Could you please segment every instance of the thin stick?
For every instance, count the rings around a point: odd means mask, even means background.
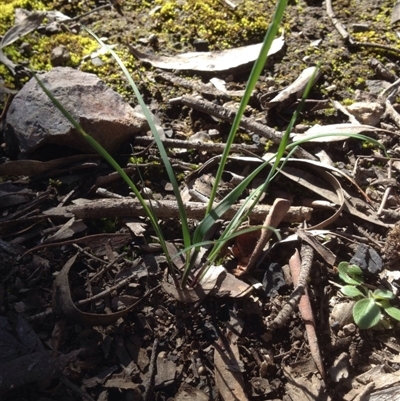
[[[145,390],[144,395],[143,397],[144,401],[149,401],[153,399],[154,391],[154,382],[156,367],[156,358],[158,345],[159,341],[156,337],[153,343],[153,344],[151,356],[149,366],[149,370],[148,377],[145,383]]]
[[[326,374],[323,363],[318,344],[318,340],[315,328],[315,322],[310,301],[306,286],[304,293],[301,297],[299,303],[299,310],[306,327],[307,336],[311,354],[319,372],[324,380],[326,379]],[[313,250],[311,246],[307,245],[303,245],[301,250],[302,256],[302,261],[300,257],[298,250],[296,250],[294,255],[289,259],[289,265],[293,280],[295,286],[304,284],[299,280],[306,281],[312,264],[313,254]]]
[[[163,139],[162,141],[164,146],[170,148],[196,149],[198,150],[221,153],[226,146],[226,143],[216,143],[197,141],[184,140],[172,139]],[[234,152],[239,152],[243,150],[243,149],[257,154],[260,154],[264,153],[265,149],[263,144],[256,145],[240,144],[232,144],[231,149]],[[152,143],[153,139],[150,137],[135,137],[135,144],[147,145]]]
[[[170,103],[179,102],[204,113],[218,118],[224,121],[233,122],[236,114],[236,110],[229,109],[218,105],[201,98],[196,98],[189,96],[183,96],[170,102]],[[261,124],[248,117],[242,117],[240,124],[241,127],[249,131],[253,132],[270,140],[275,144],[279,145],[283,137],[283,133],[275,130],[263,124]],[[298,146],[294,153],[296,157],[312,160],[317,160],[317,158]]]
[[[129,198],[123,199],[101,199],[90,201],[85,199],[75,200],[76,204],[63,207],[59,207],[48,210],[43,213],[45,216],[70,217],[74,215],[78,218],[91,218],[132,217],[146,216],[143,208],[137,200]],[[179,218],[179,212],[177,202],[170,200],[162,200],[158,201],[152,201],[152,212],[160,219]],[[290,207],[282,221],[294,223],[311,220],[312,208],[300,206],[298,207]],[[198,202],[186,202],[185,205],[188,219],[197,219],[201,220],[204,216],[206,208],[206,204]],[[264,221],[265,215],[269,213],[271,205],[257,205],[251,212],[249,217],[253,223],[260,223]],[[222,216],[228,220],[234,217],[241,205],[234,205]]]
[[[277,198],[274,202],[269,213],[268,214],[263,225],[266,226],[275,228],[279,225],[286,214],[290,207],[291,202],[289,200],[281,198]],[[245,269],[241,274],[247,273],[248,272],[255,267],[258,260],[263,251],[265,246],[272,235],[273,231],[267,228],[263,228],[261,231],[261,235],[256,245],[247,265]]]

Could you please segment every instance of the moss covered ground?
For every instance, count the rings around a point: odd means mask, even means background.
[[[109,44],[118,44],[116,49],[142,90],[154,96],[161,89],[145,74],[149,69],[142,66],[129,52],[127,44],[142,46],[142,50],[167,55],[171,55],[193,50],[193,41],[206,40],[211,51],[260,42],[265,34],[274,5],[274,1],[243,0],[234,11],[220,0],[205,0],[201,2],[193,0],[166,0],[144,1],[124,0],[119,13],[114,9],[103,9],[79,20],[96,32],[99,36],[107,38]],[[391,51],[368,47],[349,47],[335,30],[322,7],[303,0],[290,1],[283,27],[287,45],[284,57],[265,72],[266,76],[273,77],[280,87],[292,82],[303,69],[318,62],[322,64],[324,76],[319,89],[321,93],[341,100],[351,98],[355,89],[365,89],[367,79],[373,78],[375,73],[367,62],[373,57],[392,64],[394,69],[400,50],[400,42],[395,31],[389,24],[393,3],[389,0],[371,1],[341,0],[334,3],[337,18],[344,21],[349,31],[357,41],[381,44],[392,47],[396,51]],[[70,66],[97,74],[127,98],[131,97],[131,92],[119,69],[109,56],[101,56],[103,64],[97,67],[87,58],[97,47],[97,43],[83,31],[77,34],[68,31],[66,24],[63,32],[51,35],[34,32],[5,48],[4,52],[14,63],[26,65],[37,71],[50,70],[50,51],[58,45],[65,45],[71,53]],[[97,7],[100,3],[95,1],[59,0],[0,0],[0,35],[4,34],[14,23],[14,9],[20,7],[29,10],[58,10],[71,17],[81,15]],[[0,75],[10,88],[20,88],[25,80],[15,79],[4,66],[0,64]],[[23,54],[19,48],[23,42],[29,43],[32,50],[29,56]],[[155,45],[142,45],[152,34],[159,38]],[[366,24],[366,30],[353,33],[353,24]]]

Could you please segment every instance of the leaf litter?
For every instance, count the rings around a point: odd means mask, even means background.
[[[36,383],[32,394],[35,400],[51,388],[49,376],[61,387],[86,399],[122,399],[125,395],[135,399],[218,399],[250,399],[351,400],[393,396],[398,390],[398,328],[393,321],[384,320],[379,327],[390,339],[382,339],[377,330],[366,334],[336,315],[330,320],[331,309],[342,301],[332,297],[333,288],[326,279],[336,281],[335,263],[358,256],[357,263],[369,266],[373,255],[382,253],[386,262],[380,280],[371,272],[368,278],[371,285],[391,285],[391,290],[398,288],[398,196],[396,187],[385,203],[381,203],[387,186],[385,166],[389,159],[376,148],[364,148],[339,134],[366,133],[384,143],[396,164],[396,111],[387,106],[386,114],[373,107],[372,100],[360,105],[355,98],[354,107],[336,107],[335,119],[324,118],[317,109],[305,109],[303,118],[323,120],[323,125],[302,128],[298,124],[291,140],[298,140],[314,134],[331,134],[315,144],[302,144],[302,158],[290,160],[262,200],[259,221],[264,221],[275,198],[290,199],[291,207],[277,225],[282,237],[261,245],[255,266],[238,279],[231,274],[244,254],[225,251],[222,266],[212,270],[215,274],[198,287],[181,290],[164,279],[165,259],[143,219],[140,231],[128,231],[131,223],[128,214],[141,218],[124,187],[116,179],[104,193],[116,199],[95,199],[97,190],[92,177],[111,172],[103,162],[82,166],[89,157],[62,155],[58,159],[12,160],[0,165],[0,172],[8,181],[0,183],[1,209],[0,231],[2,315],[1,339],[12,345],[2,351],[16,351],[2,356],[1,390],[6,397],[27,397],[27,384]],[[170,117],[162,115],[160,127],[167,133],[169,128],[180,140],[187,140],[196,130],[215,131],[223,142],[225,124],[231,122],[234,108],[224,102],[235,97],[235,90],[244,88],[237,75],[238,83],[227,80],[216,92],[197,85],[214,104],[207,113],[207,99],[189,98],[185,89],[180,100],[170,103]],[[308,296],[315,313],[316,341],[309,332],[306,339],[320,345],[322,358],[315,367],[310,356],[318,354],[305,340],[304,327],[310,327],[309,315],[304,326],[296,311],[297,304],[304,294],[289,298],[291,281],[287,274],[277,296],[270,298],[263,293],[260,285],[269,262],[277,262],[284,268],[296,247],[303,248],[305,242],[315,250],[309,281]],[[252,106],[242,126],[253,141],[279,143],[284,128],[285,112],[295,105],[302,90],[297,79],[302,73],[296,75],[273,96],[274,89],[262,84],[257,90],[269,94],[261,99],[254,92]],[[229,55],[229,51],[168,57],[150,56],[136,50],[137,56],[161,68],[189,71],[238,74],[235,69],[254,60],[250,47],[243,47]],[[176,218],[167,205],[174,202],[159,181],[166,178],[150,162],[159,160],[152,146],[141,149],[148,160],[143,184],[152,187],[154,197],[148,202],[163,211],[159,216],[172,241],[181,246],[175,232]],[[199,147],[195,155],[190,148],[180,153],[171,145],[171,156],[186,175],[192,170],[203,180],[205,167],[212,180],[219,151]],[[229,168],[230,177],[245,177],[261,158],[236,154]],[[33,24],[20,23],[3,37],[4,46],[36,29],[39,20],[33,17]],[[279,329],[269,323],[294,299],[286,323]],[[316,159],[322,147],[334,162],[334,167]],[[250,256],[260,237],[249,237]],[[231,243],[233,249],[242,247],[239,237]],[[285,41],[290,50],[293,38],[286,34]],[[193,223],[201,216],[200,212],[189,216]],[[358,252],[360,243],[368,245],[365,252]],[[293,208],[304,208],[298,219]],[[257,218],[250,216],[249,226],[257,224]],[[153,100],[156,112],[160,104]],[[191,170],[188,165],[202,165]],[[21,324],[22,314],[28,322]]]

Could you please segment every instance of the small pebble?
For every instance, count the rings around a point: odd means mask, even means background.
[[[343,332],[345,336],[348,336],[356,332],[356,328],[355,324],[351,323],[344,326],[343,327]]]

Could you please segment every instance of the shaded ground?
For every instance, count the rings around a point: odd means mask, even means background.
[[[105,163],[95,158],[30,178],[10,176],[2,178],[1,231],[0,297],[3,362],[19,361],[0,372],[12,384],[17,376],[24,377],[15,390],[6,392],[6,399],[18,400],[77,399],[115,400],[220,399],[221,385],[216,384],[216,354],[226,355],[237,347],[241,360],[225,358],[226,372],[241,372],[234,386],[243,389],[250,400],[329,400],[351,400],[362,395],[372,378],[397,372],[399,363],[398,324],[385,318],[378,330],[358,330],[351,321],[332,315],[333,306],[338,303],[337,289],[330,281],[339,282],[336,269],[339,261],[350,261],[360,244],[365,244],[370,255],[386,256],[385,269],[396,272],[397,242],[396,230],[387,241],[388,230],[398,221],[398,140],[395,121],[387,116],[378,117],[378,126],[394,132],[373,134],[388,148],[393,159],[390,185],[393,189],[383,215],[376,214],[387,186],[387,161],[373,144],[354,140],[304,145],[311,154],[324,151],[340,170],[349,172],[371,200],[373,206],[366,210],[366,197],[341,177],[340,182],[352,200],[353,213],[345,212],[327,228],[342,236],[326,236],[324,243],[337,258],[333,266],[315,252],[308,286],[326,377],[324,382],[311,357],[302,319],[296,311],[281,328],[271,329],[271,322],[281,310],[293,288],[288,278],[272,297],[261,288],[255,289],[251,296],[240,298],[209,296],[202,301],[189,304],[179,302],[159,285],[165,280],[166,264],[150,227],[138,219],[100,215],[96,218],[79,219],[64,233],[57,232],[69,216],[44,216],[45,211],[57,206],[66,206],[78,198],[94,199],[96,187],[103,186],[115,194],[129,195],[125,185],[116,179],[101,186],[97,180],[113,172]],[[348,116],[321,100],[338,100],[345,104],[354,102],[356,88],[376,93],[385,88],[383,81],[397,80],[399,43],[390,23],[391,2],[341,2],[333,5],[338,18],[353,35],[354,41],[383,45],[391,48],[365,47],[347,43],[335,29],[320,2],[299,2],[289,5],[284,23],[286,47],[269,65],[260,81],[247,115],[280,131],[285,129],[295,106],[292,102],[281,109],[265,110],[265,102],[297,78],[303,69],[321,61],[322,76],[308,98],[314,101],[300,117],[298,132],[317,122],[322,125],[347,122]],[[109,38],[109,43],[134,44],[144,51],[165,55],[193,50],[193,39],[206,39],[212,51],[262,41],[265,26],[259,16],[270,15],[271,5],[262,3],[256,10],[246,1],[235,13],[222,4],[209,3],[219,12],[208,16],[210,22],[192,25],[204,11],[191,2],[172,3],[144,4],[127,0],[116,10],[105,9],[81,19],[99,34]],[[230,126],[188,106],[168,103],[170,99],[192,93],[188,89],[159,80],[160,71],[141,66],[127,52],[121,54],[130,66],[151,109],[159,118],[165,131],[175,139],[185,139],[200,131],[217,130],[217,141],[224,143]],[[142,165],[139,176],[135,169],[131,173],[134,180],[151,189],[156,199],[172,199],[166,176],[160,167],[156,148],[133,142],[134,161]],[[300,206],[306,197],[318,198],[310,188],[297,185],[287,177],[278,177],[263,202],[270,205],[281,194],[293,196],[293,206]],[[179,172],[180,180],[219,151],[199,150],[179,151],[171,149],[170,157]],[[277,263],[279,272],[301,242],[297,241],[273,249],[259,267],[243,280],[261,282],[271,262]],[[134,105],[125,83],[106,55],[103,66],[96,68],[87,63],[81,66],[84,71],[94,70]],[[48,5],[73,17],[94,8],[93,2],[54,2]],[[219,75],[231,90],[242,90],[248,73],[228,71]],[[180,246],[180,225],[176,217],[162,221],[162,227],[168,240]],[[33,156],[40,161],[71,155],[65,149],[45,148]],[[382,279],[370,269],[365,271],[365,280],[374,287],[388,281],[397,289],[397,278],[391,279],[388,274]],[[130,307],[128,314],[107,325],[92,315],[116,313]],[[309,225],[316,225],[334,212],[314,208]],[[210,76],[185,72],[177,74],[190,82],[209,81]],[[294,233],[300,224],[288,221],[280,226],[283,239]],[[131,146],[125,145],[118,154],[118,161],[125,166],[132,156]],[[254,144],[257,138],[243,130],[236,141],[241,144]],[[235,162],[229,166],[230,172],[244,176],[248,173],[246,166]],[[374,56],[386,66],[386,77],[370,64]],[[238,253],[223,260],[229,270],[236,269]],[[23,374],[22,356],[26,357],[25,365],[38,368],[39,373]],[[254,23],[242,28],[243,17],[252,13]],[[87,298],[91,300],[76,305],[87,315],[76,312],[70,304]],[[2,148],[3,161],[19,157]],[[225,99],[209,97],[215,104],[225,105]],[[355,214],[357,201],[365,219]],[[149,34],[158,35],[158,42],[149,41]],[[373,367],[367,378],[355,379]],[[107,294],[97,299],[92,296],[106,290]],[[297,164],[294,171],[310,170]],[[369,261],[358,255],[360,265]],[[395,383],[388,386],[395,397]],[[69,260],[71,271],[65,276]],[[260,142],[268,148],[264,137]]]

